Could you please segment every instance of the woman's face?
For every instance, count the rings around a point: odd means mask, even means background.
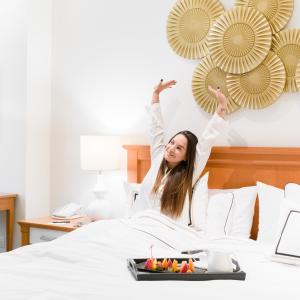
[[[186,160],[187,146],[187,142],[188,144],[187,138],[182,134],[177,134],[166,146],[164,157],[165,159],[169,168],[172,168],[178,165],[181,161]]]

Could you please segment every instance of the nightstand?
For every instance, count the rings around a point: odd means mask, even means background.
[[[44,242],[53,240],[62,235],[72,231],[78,228],[78,223],[82,222],[84,224],[92,222],[88,217],[82,217],[71,220],[70,219],[70,223],[52,223],[54,222],[58,222],[62,221],[49,217],[40,218],[31,220],[22,220],[17,222],[20,226],[22,236],[21,245],[23,246],[31,244],[40,242]]]

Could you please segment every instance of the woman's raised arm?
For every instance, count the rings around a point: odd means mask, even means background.
[[[161,102],[160,101],[160,93],[164,90],[168,88],[172,88],[176,83],[176,81],[175,80],[171,80],[169,81],[163,82],[163,79],[161,79],[158,85],[155,86],[154,89],[152,97],[152,104]]]
[[[219,103],[215,113],[212,118],[207,125],[197,145],[196,154],[195,166],[193,178],[193,186],[199,178],[206,164],[210,154],[212,146],[214,145],[216,139],[226,126],[226,121],[223,119],[226,114],[228,101],[225,96],[220,90],[219,88],[215,89],[209,86],[209,90],[213,92],[217,98]]]
[[[176,81],[174,80],[163,82],[162,78],[158,85],[155,86],[153,92],[150,111],[151,111],[151,122],[150,126],[151,146],[151,159],[154,159],[161,151],[164,147],[164,131],[163,120],[159,103],[160,101],[160,93],[166,89],[171,88],[176,84]]]

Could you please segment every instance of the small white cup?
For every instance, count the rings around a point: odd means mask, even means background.
[[[233,272],[233,267],[232,258],[230,253],[218,250],[208,250],[207,253],[207,271],[210,272]]]

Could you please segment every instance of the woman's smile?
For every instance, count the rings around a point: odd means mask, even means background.
[[[187,140],[185,136],[181,134],[179,134],[170,140],[170,142],[166,145],[164,157],[167,162],[172,164],[171,166],[169,163],[169,167],[174,167],[180,163],[182,161],[186,159]]]

